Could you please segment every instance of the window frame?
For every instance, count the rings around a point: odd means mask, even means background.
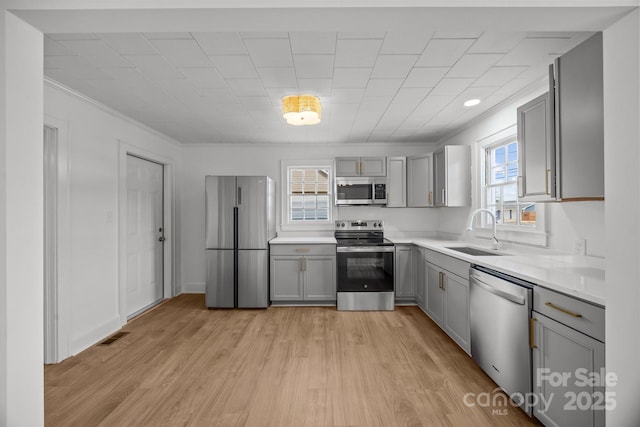
[[[513,124],[476,142],[476,177],[478,181],[475,193],[476,199],[474,205],[478,208],[487,208],[486,197],[486,184],[488,176],[487,150],[491,148],[511,142],[517,142],[517,126]],[[496,224],[498,240],[544,247],[548,246],[548,238],[545,219],[546,203],[536,203],[536,224],[534,225]],[[491,238],[492,232],[492,226],[488,215],[478,215],[475,223],[480,225],[474,228],[478,237]],[[518,156],[521,154],[518,149]]]
[[[333,219],[335,216],[334,195],[333,160],[281,160],[281,230],[285,231],[306,230],[319,231],[334,230]],[[291,220],[290,203],[291,198],[289,192],[289,171],[292,169],[306,169],[304,168],[325,169],[328,171],[328,211],[327,220],[303,221],[295,221]]]

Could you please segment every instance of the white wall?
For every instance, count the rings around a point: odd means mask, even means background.
[[[43,177],[42,88],[43,42],[41,33],[0,8],[0,84],[3,88],[0,98],[0,148],[0,235],[1,239],[0,264],[0,425],[15,425],[36,426],[44,423],[43,349]]]
[[[605,253],[604,236],[604,202],[600,201],[589,202],[553,203],[539,204],[537,209],[545,209],[548,244],[547,249],[573,253],[575,239],[587,239],[587,255],[604,257]],[[476,151],[480,145],[476,143],[507,128],[516,124],[517,120],[516,111],[517,107],[543,93],[547,90],[545,86],[540,86],[529,93],[507,104],[494,113],[474,123],[457,134],[444,141],[444,145],[470,145],[472,150],[472,180],[474,184],[471,188],[478,188],[477,183],[479,175]],[[439,216],[439,231],[458,234],[464,233],[467,217],[471,208],[441,209]],[[479,195],[474,193],[472,196],[474,207],[479,207]]]
[[[616,409],[607,413],[607,426],[640,426],[640,407],[637,400],[640,395],[640,368],[638,362],[640,351],[640,336],[637,331],[640,324],[640,210],[640,149],[639,145],[640,91],[639,81],[640,15],[636,10],[604,32],[605,152],[605,183],[606,205],[605,215],[606,243],[606,350],[607,371],[617,374],[618,384],[614,387],[608,387],[607,391],[614,392],[617,405]]]
[[[65,312],[70,354],[76,354],[116,330],[122,325],[119,307],[119,245],[118,235],[120,142],[180,164],[180,147],[169,139],[136,123],[60,88],[46,84],[44,93],[45,115],[65,124],[68,140],[61,143],[67,147],[70,198],[69,213],[69,266],[69,281],[60,285],[59,294],[69,299],[61,302],[69,312]],[[178,230],[174,230],[174,236],[177,242]]]
[[[280,231],[280,186],[281,160],[313,160],[332,159],[337,156],[358,156],[364,154],[374,156],[390,156],[418,154],[433,151],[433,146],[426,144],[358,144],[340,145],[304,144],[300,145],[288,144],[263,146],[256,144],[215,144],[211,145],[186,145],[183,151],[183,162],[184,168],[181,193],[182,205],[182,283],[184,292],[204,292],[205,274],[204,226],[205,220],[204,189],[204,175],[269,175],[277,182],[277,224]],[[382,219],[389,232],[408,231],[428,232],[436,230],[438,212],[434,209],[406,208],[402,209],[386,208],[354,208],[338,208],[337,219],[343,218]]]

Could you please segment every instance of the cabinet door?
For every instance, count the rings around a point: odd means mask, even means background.
[[[434,180],[434,206],[446,206],[446,152],[443,148],[442,150],[435,152],[433,156]]]
[[[539,404],[534,407],[534,415],[546,425],[567,426],[605,426],[605,411],[591,408],[592,403],[604,408],[606,402],[602,399],[605,391],[604,387],[581,384],[581,377],[596,374],[601,375],[605,365],[604,352],[606,347],[603,343],[536,312],[531,313],[535,330],[534,343],[536,347],[532,350],[533,368],[532,374],[534,394],[542,397]],[[560,375],[565,375],[567,381],[559,381]],[[543,406],[542,401],[548,402],[548,407]]]
[[[394,267],[395,277],[395,294],[396,300],[401,299],[409,299],[415,298],[416,294],[415,290],[414,265],[414,250],[412,246],[399,246],[397,245],[395,249],[395,263]]]
[[[335,176],[341,177],[358,176],[360,175],[360,157],[337,157],[335,160],[336,165]]]
[[[407,180],[406,167],[406,157],[389,157],[387,160],[387,182],[386,186],[387,192],[387,207],[406,207],[406,184]]]
[[[556,107],[558,146],[558,197],[564,200],[571,199],[591,198],[600,199],[604,198],[604,122],[603,99],[603,33],[595,34],[556,60]]]
[[[407,207],[428,207],[433,206],[432,168],[432,153],[423,155],[408,157],[407,160]]]
[[[271,259],[270,288],[272,301],[303,301],[302,273],[301,265],[302,263],[302,257],[272,256]]]
[[[414,255],[414,260],[416,267],[416,281],[415,296],[417,304],[426,311],[426,282],[427,278],[426,273],[426,265],[424,255],[424,249],[420,248],[416,248]]]
[[[436,323],[442,327],[444,327],[444,292],[442,288],[444,280],[444,273],[438,268],[432,264],[426,263],[426,283],[427,287],[426,300],[426,312]]]
[[[470,353],[470,328],[469,315],[470,311],[469,302],[469,281],[455,275],[447,273],[444,277],[443,289],[444,291],[444,331],[452,338],[468,353]]]
[[[387,176],[386,165],[386,157],[360,157],[360,175],[365,176]]]
[[[319,300],[326,301],[336,301],[336,260],[335,256],[330,256],[322,257],[318,256],[316,257],[304,257],[302,261],[304,273],[304,299],[307,301]]]
[[[538,201],[551,200],[555,198],[555,151],[553,117],[553,108],[550,104],[550,97],[548,92],[517,108],[518,149],[519,155],[518,197],[522,200],[529,201]]]

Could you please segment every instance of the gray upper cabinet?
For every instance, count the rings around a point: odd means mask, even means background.
[[[602,200],[604,196],[604,135],[603,112],[603,54],[602,33],[598,33],[558,58],[550,68],[550,92],[518,108],[518,145],[520,162],[519,197],[523,201],[584,200]]]
[[[335,162],[336,167],[335,176],[343,177],[360,176],[386,176],[386,157],[336,157]]]
[[[407,207],[407,193],[406,188],[407,180],[406,157],[387,157],[387,181],[386,185],[387,195],[387,207]]]
[[[470,159],[470,147],[465,145],[447,146],[433,153],[434,201],[434,206],[441,207],[453,207],[468,206],[470,203],[470,188],[471,184]]]
[[[581,199],[585,198],[600,199],[604,198],[604,134],[603,91],[603,44],[602,33],[597,33],[556,60],[555,67],[556,136],[557,142],[557,197],[562,200]]]
[[[518,149],[519,155],[518,197],[522,201],[542,201],[555,199],[556,194],[555,187],[555,143],[553,107],[551,103],[553,97],[548,92],[517,108]]]
[[[433,206],[432,165],[433,160],[432,152],[427,154],[412,156],[407,158],[407,207],[429,207]]]

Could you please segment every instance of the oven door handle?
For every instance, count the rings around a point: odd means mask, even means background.
[[[342,247],[338,246],[336,250],[339,253],[346,253],[353,252],[351,253],[360,252],[367,252],[371,253],[380,252],[395,252],[395,246],[344,246]]]

